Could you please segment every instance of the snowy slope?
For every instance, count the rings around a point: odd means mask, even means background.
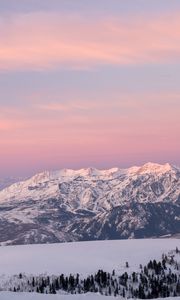
[[[25,180],[25,178],[15,177],[7,177],[5,178],[0,178],[0,191],[6,188],[15,183],[20,181]]]
[[[95,300],[114,300],[115,298],[111,296],[105,296],[93,294],[79,295],[51,295],[32,293],[18,293],[4,292],[0,292],[0,299],[3,300],[90,300],[88,299]],[[177,298],[171,297],[167,297],[169,298],[157,298],[160,300],[180,300],[180,297],[175,297]]]
[[[70,241],[102,239],[139,238],[179,234],[180,230],[180,168],[167,164],[163,165],[148,163],[143,166],[126,169],[115,168],[108,170],[99,170],[91,168],[78,170],[71,170],[65,169],[58,171],[40,173],[27,180],[11,185],[0,192],[0,245],[8,244],[45,243]]]
[[[18,274],[21,272],[28,274],[42,274],[40,273],[57,274],[63,273],[67,274],[72,273],[76,274],[78,272],[83,275],[87,275],[93,273],[99,269],[103,269],[110,272],[114,269],[124,272],[125,268],[125,262],[129,261],[129,271],[139,268],[139,263],[146,264],[151,259],[161,259],[162,253],[166,253],[177,247],[180,248],[180,239],[143,239],[139,240],[100,241],[86,242],[79,242],[55,244],[32,245],[12,246],[0,247],[0,274]]]
[[[3,300],[86,300],[84,299],[91,300],[114,300],[114,297],[110,297],[99,295],[94,294],[78,295],[51,295],[32,293],[20,293],[4,292],[0,292],[0,299]],[[173,298],[168,298],[168,300],[171,300],[175,298]],[[176,300],[179,300],[180,298],[180,297],[177,297]],[[166,298],[162,299],[165,300],[165,299]]]
[[[31,277],[44,274],[44,276],[49,275],[59,275],[63,273],[66,275],[79,273],[81,278],[88,276],[86,275],[95,274],[100,269],[111,273],[114,268],[116,274],[122,274],[127,271],[130,275],[133,272],[140,272],[140,264],[145,265],[151,260],[155,259],[159,262],[162,258],[162,254],[167,254],[177,247],[180,248],[180,239],[151,239],[145,240],[104,241],[86,242],[44,245],[30,245],[16,246],[0,247],[0,290],[8,290],[10,287],[13,288],[16,279],[13,275],[21,273]],[[105,300],[104,296],[98,294],[88,293],[84,295],[41,295],[34,293],[12,293],[2,291],[4,292],[0,292],[0,299],[5,300],[13,299],[17,300],[21,299],[25,299],[29,300],[34,299],[61,299],[73,300],[90,299],[96,300],[99,299]],[[129,262],[129,269],[126,268],[126,262]],[[106,297],[106,299],[114,299],[114,297]]]

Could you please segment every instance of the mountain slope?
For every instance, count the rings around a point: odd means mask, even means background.
[[[148,163],[143,166],[126,169],[120,169],[116,168],[108,170],[99,170],[91,168],[74,171],[72,170],[64,170],[52,172],[46,172],[38,174],[27,180],[22,182],[16,183],[0,191],[0,242],[7,244],[53,242],[81,240],[128,238],[138,237],[138,238],[180,233],[180,168],[167,164],[163,165]]]
[[[5,178],[0,178],[0,191],[6,188],[7,187],[8,187],[13,184],[21,180],[23,180],[22,178],[16,177],[7,177]]]

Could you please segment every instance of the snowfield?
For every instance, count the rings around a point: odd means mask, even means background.
[[[88,294],[84,295],[72,295],[74,296],[68,295],[45,295],[34,293],[20,293],[4,292],[0,292],[0,299],[3,300],[43,300],[83,300],[84,298],[88,300],[88,299],[99,300],[99,299],[104,300],[110,300],[114,299],[114,297],[110,297],[97,295]]]
[[[0,247],[0,274],[10,275],[22,273],[39,275],[40,274],[46,273],[50,275],[58,275],[62,273],[67,274],[74,274],[78,273],[82,275],[88,275],[95,272],[99,269],[111,272],[114,269],[120,272],[124,272],[126,260],[129,262],[129,271],[133,271],[139,268],[139,264],[146,264],[151,259],[161,259],[162,253],[166,253],[177,247],[180,248],[180,239],[142,239],[138,240],[126,240],[104,241],[83,242],[79,242],[56,244],[24,245],[20,246],[4,246]]]
[[[18,279],[20,273],[27,276],[50,275],[59,275],[63,272],[66,276],[79,273],[81,278],[95,273],[100,269],[111,273],[114,269],[117,275],[126,272],[130,273],[140,271],[140,264],[145,265],[152,259],[161,260],[163,253],[167,254],[176,249],[176,247],[180,248],[180,239],[142,239],[140,240],[125,240],[105,241],[83,242],[79,242],[59,244],[21,245],[23,246],[4,246],[0,247],[0,300],[39,300],[43,299],[52,300],[60,299],[65,300],[77,300],[90,299],[97,300],[114,299],[114,296],[104,296],[99,294],[89,293],[78,295],[69,295],[62,291],[62,294],[50,295],[34,293],[16,292],[8,292],[9,288],[13,289],[14,284]],[[126,267],[126,261],[129,265],[129,268]],[[180,297],[175,298],[180,300]],[[168,298],[169,300],[174,298]]]
[[[18,293],[4,292],[0,292],[0,299],[3,300],[84,300],[82,299],[90,300],[88,299],[97,300],[113,300],[116,298],[111,296],[106,296],[90,294],[89,293],[84,295],[45,295],[34,293]],[[180,298],[180,297],[172,298],[174,297],[171,297],[167,298],[159,298],[159,300],[179,300]]]

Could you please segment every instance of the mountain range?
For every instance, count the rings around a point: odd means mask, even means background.
[[[15,183],[7,187],[0,191],[0,245],[36,243],[47,243],[90,240],[115,239],[142,238],[169,236],[180,234],[180,168],[167,163],[163,165],[152,163],[147,163],[139,167],[133,167],[126,169],[115,168],[107,170],[98,170],[94,168],[75,170],[65,169],[58,171],[48,171],[37,174],[29,179]]]

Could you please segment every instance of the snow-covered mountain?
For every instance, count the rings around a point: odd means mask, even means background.
[[[168,164],[162,165],[152,163],[148,163],[140,167],[134,167],[127,169],[114,168],[109,170],[99,170],[92,168],[77,170],[64,169],[59,171],[47,172],[40,173],[25,181],[16,183],[0,191],[0,242],[6,244],[52,242],[81,240],[123,238],[146,237],[169,235],[180,233],[180,168]]]
[[[23,180],[22,178],[16,177],[8,177],[4,178],[0,178],[0,191],[9,186],[15,183],[21,181],[19,180]]]

